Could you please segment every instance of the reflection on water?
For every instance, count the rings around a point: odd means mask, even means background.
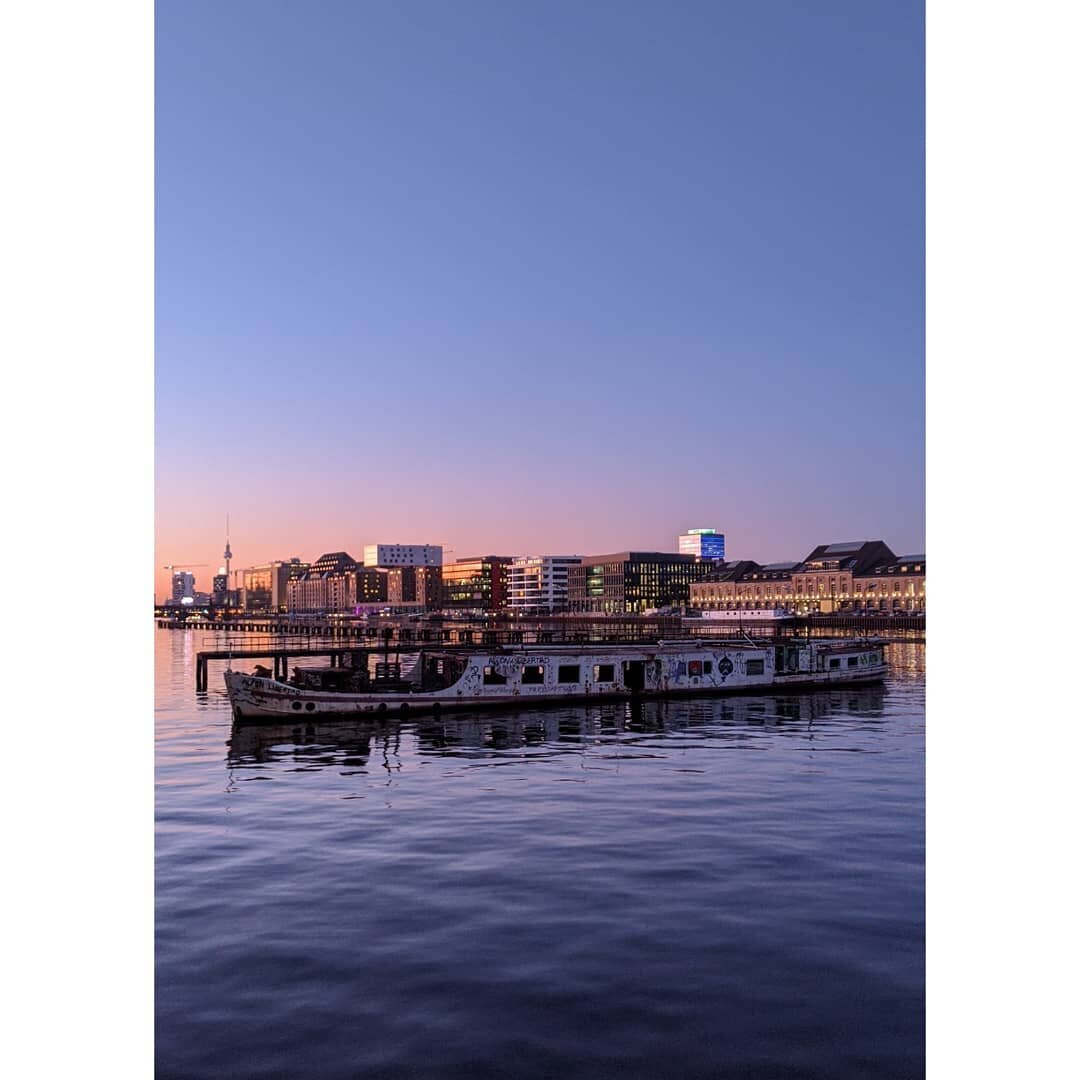
[[[204,694],[194,693],[194,652],[217,643],[189,632],[157,631],[157,1055],[161,1077],[745,1077],[912,1077],[923,1072],[923,646],[890,646],[891,674],[884,686],[780,695],[682,699],[394,720],[369,718],[267,726],[234,724],[217,674]]]
[[[463,755],[480,760],[523,748],[548,754],[590,752],[599,759],[619,756],[619,751],[649,745],[654,736],[682,736],[751,747],[759,730],[777,736],[814,742],[814,720],[845,718],[879,722],[884,712],[886,690],[879,686],[794,695],[756,696],[633,702],[500,713],[457,714],[413,720],[362,718],[279,724],[233,724],[228,744],[227,761],[232,768],[278,760],[303,761],[313,766],[364,765],[375,749],[399,754],[403,736],[415,740],[419,754]]]

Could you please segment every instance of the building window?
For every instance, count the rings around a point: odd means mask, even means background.
[[[544,683],[544,669],[542,665],[527,665],[522,668],[521,681],[522,685],[539,685]]]
[[[746,662],[746,673],[748,676],[764,674],[764,659],[748,659]]]
[[[599,664],[594,666],[594,682],[601,683],[614,682],[615,678],[615,668],[614,664]]]
[[[503,675],[499,674],[492,666],[485,666],[483,672],[483,685],[506,685],[508,679]]]
[[[580,665],[559,665],[558,670],[557,680],[559,684],[575,684],[580,682]]]

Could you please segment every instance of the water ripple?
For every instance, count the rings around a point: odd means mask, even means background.
[[[195,696],[191,659],[197,635],[157,632],[157,1028],[159,1074],[164,1077],[698,1077],[912,1077],[923,1072],[923,647],[890,647],[891,676],[884,687],[777,696],[605,705],[496,716],[234,727],[221,691]]]

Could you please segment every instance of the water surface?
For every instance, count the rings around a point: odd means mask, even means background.
[[[889,646],[892,674],[883,687],[787,695],[591,706],[433,719],[234,727],[216,665],[207,695],[194,693],[195,651],[221,647],[221,638],[194,631],[157,630],[157,1055],[159,1077],[335,1078],[340,1077],[913,1077],[923,1074],[924,647]]]

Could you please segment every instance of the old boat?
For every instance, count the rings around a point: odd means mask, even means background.
[[[224,677],[235,717],[240,720],[311,716],[436,713],[453,709],[508,708],[565,702],[593,702],[624,698],[721,693],[871,683],[880,681],[887,671],[883,642],[877,639],[752,641],[741,642],[678,641],[646,645],[561,645],[501,647],[490,650],[421,650],[405,675],[399,663],[377,663],[371,674],[366,652],[355,667],[295,668],[290,680],[275,679],[265,668],[251,674],[227,670]]]

